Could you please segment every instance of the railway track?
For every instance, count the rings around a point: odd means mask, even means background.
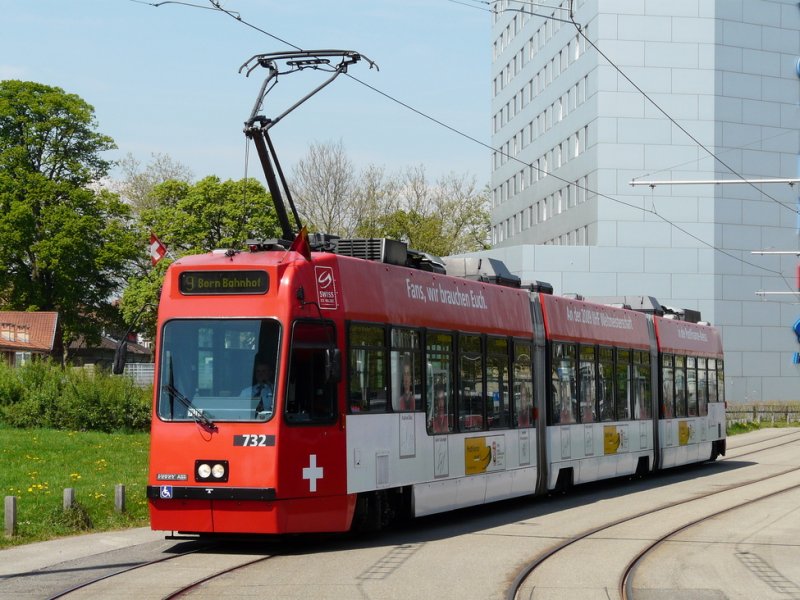
[[[800,489],[800,483],[768,493],[757,498],[748,498],[736,504],[693,520],[665,533],[639,552],[630,562],[621,575],[619,585],[619,592],[622,600],[634,600],[636,596],[634,584],[636,573],[645,560],[657,549],[679,534],[722,515],[747,507],[752,507],[754,503],[760,502]]]
[[[135,571],[177,559],[200,551],[204,548],[197,548],[135,564],[108,572],[60,591],[48,596],[46,600],[55,600],[63,598],[73,594],[77,594],[82,590],[86,590],[92,586],[123,575]]]
[[[236,546],[226,542],[214,543],[196,542],[188,550],[131,565],[105,573],[47,596],[48,600],[90,598],[118,597],[123,589],[125,597],[174,599],[184,597],[204,584],[213,580],[274,558],[277,554],[270,550],[273,543],[261,545],[262,550],[250,544]]]
[[[634,526],[650,517],[659,516],[675,509],[688,513],[689,507],[702,505],[704,501],[735,492],[783,477],[800,475],[800,467],[788,467],[761,477],[727,485],[708,492],[671,502],[662,503],[649,509],[625,516],[586,530],[562,540],[537,556],[519,570],[506,592],[506,600],[520,600],[533,595],[537,573],[542,571],[548,563],[553,563],[561,559],[566,552],[574,550],[576,546],[605,536],[613,538],[615,529]],[[638,551],[623,569],[616,588],[621,598],[628,600],[634,598],[629,584],[638,564],[655,548],[681,531],[715,516],[728,512],[752,502],[754,498],[749,498],[692,520],[658,535],[653,543]],[[777,437],[748,443],[729,449],[728,456],[718,462],[735,461],[747,456],[771,450],[800,442],[800,432],[791,432]],[[771,497],[800,487],[800,482],[766,494],[763,498]],[[752,448],[742,452],[735,452],[744,448]],[[579,569],[574,576],[580,577]],[[765,446],[753,449],[752,446]],[[591,555],[591,551],[583,554]]]

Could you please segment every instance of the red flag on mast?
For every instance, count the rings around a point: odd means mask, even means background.
[[[308,238],[307,228],[303,226],[288,250],[300,253],[307,261],[311,261],[311,250]]]
[[[167,248],[155,234],[151,230],[150,235],[150,239],[149,250],[152,266],[155,266],[167,253]]]

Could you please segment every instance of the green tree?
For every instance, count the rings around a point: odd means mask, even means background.
[[[209,176],[193,184],[186,181],[170,180],[157,185],[149,192],[152,207],[141,209],[139,224],[144,241],[152,230],[169,249],[170,254],[152,269],[148,259],[130,279],[122,299],[122,308],[126,322],[131,322],[147,303],[153,308],[146,310],[141,319],[141,330],[152,337],[155,332],[156,308],[166,268],[173,259],[189,254],[208,252],[217,249],[243,249],[248,239],[266,239],[279,237],[279,228],[271,198],[263,186],[254,179],[221,181],[216,176]]]
[[[82,335],[95,342],[102,330],[118,320],[118,313],[110,301],[123,282],[127,265],[137,254],[136,237],[130,226],[130,210],[115,194],[97,188],[96,183],[108,173],[110,163],[101,156],[102,152],[115,148],[114,140],[96,131],[94,108],[76,95],[38,83],[9,80],[0,82],[0,306],[9,310],[58,310],[63,330],[64,360],[69,342]]]

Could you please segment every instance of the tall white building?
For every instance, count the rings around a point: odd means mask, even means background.
[[[795,291],[796,256],[752,255],[752,251],[798,249],[798,185],[667,185],[632,187],[631,180],[701,180],[800,177],[800,64],[800,7],[795,0],[567,0],[499,1],[493,27],[492,114],[492,195],[492,255],[502,258],[524,280],[548,280],[558,293],[579,293],[585,296],[650,295],[669,306],[695,309],[722,331],[726,356],[727,398],[731,401],[800,400],[800,367],[791,360],[800,347],[791,327],[800,316],[800,296],[757,293]],[[590,42],[570,22],[570,6],[574,19]]]

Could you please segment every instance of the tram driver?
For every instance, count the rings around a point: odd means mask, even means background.
[[[258,398],[258,402],[255,408],[257,417],[261,413],[270,413],[273,411],[274,391],[274,369],[268,361],[262,358],[257,358],[254,368],[254,381],[253,385],[245,387],[240,393],[240,397]]]

